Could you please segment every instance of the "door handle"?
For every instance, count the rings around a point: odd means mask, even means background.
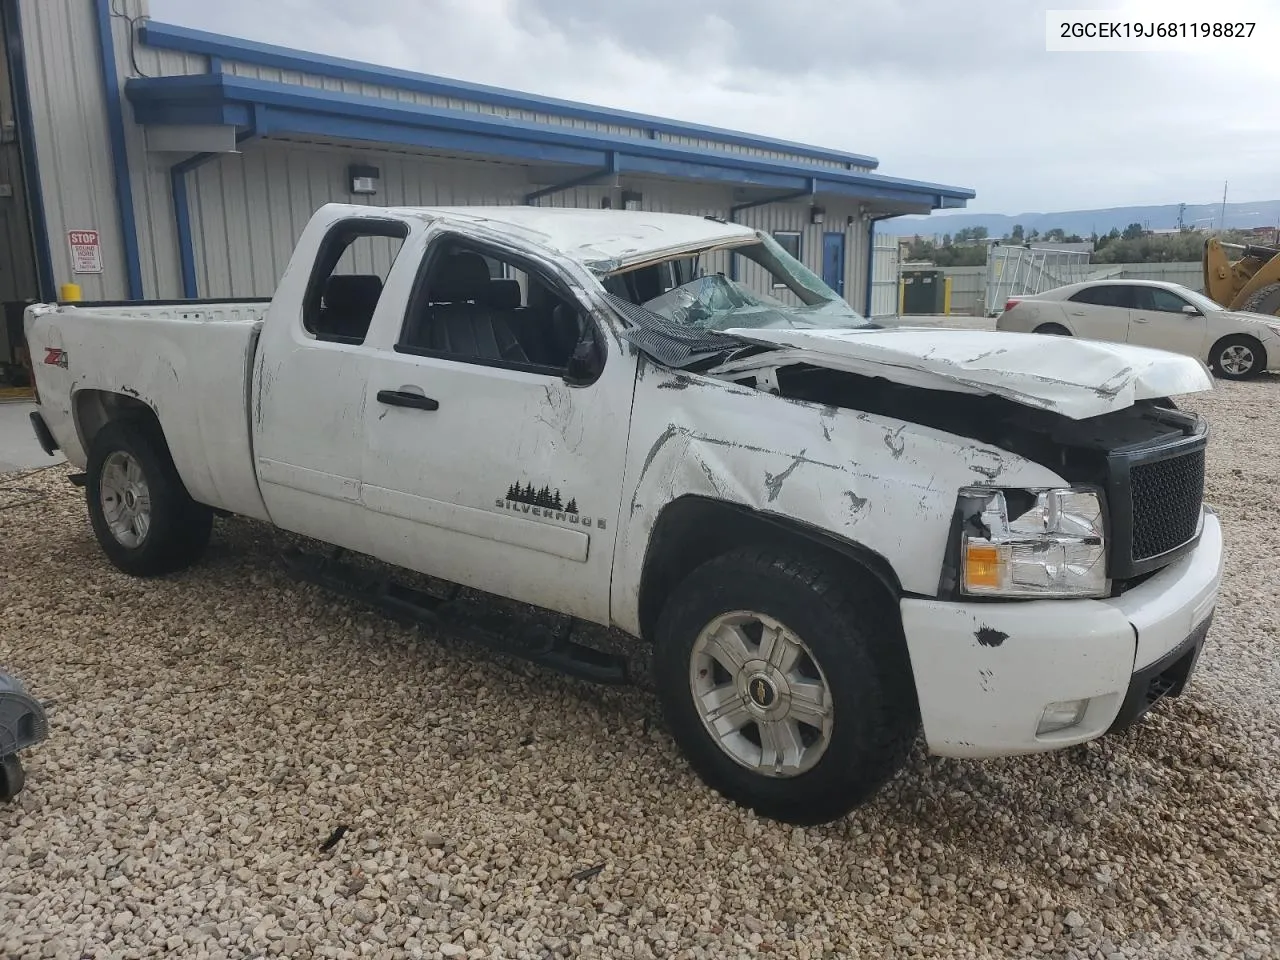
[[[439,404],[436,400],[411,392],[395,390],[380,390],[377,394],[378,402],[392,406],[397,406],[432,411],[439,409]]]
[[[1140,323],[1147,323],[1149,322],[1148,318],[1142,317],[1135,317],[1133,322]]]

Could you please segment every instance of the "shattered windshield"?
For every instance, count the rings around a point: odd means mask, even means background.
[[[673,279],[684,282],[648,299],[638,298],[643,307],[667,320],[700,330],[721,331],[732,328],[874,328],[872,324],[768,235],[759,234],[756,242],[733,247],[731,252],[710,250],[685,261],[683,271],[676,271]],[[721,268],[732,255],[742,258],[742,279],[734,279]]]

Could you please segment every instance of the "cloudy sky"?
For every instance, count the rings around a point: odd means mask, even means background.
[[[154,19],[391,66],[876,155],[885,174],[972,187],[979,192],[972,211],[1012,213],[1154,203],[1214,202],[1230,180],[1230,201],[1280,199],[1280,59],[1280,4],[1273,0],[1234,0],[1226,4],[1172,0],[645,0],[168,0],[150,0]],[[1137,53],[1046,52],[1045,10],[1112,9],[1141,18],[1204,20],[1219,16],[1259,22],[1254,37],[1230,51]]]

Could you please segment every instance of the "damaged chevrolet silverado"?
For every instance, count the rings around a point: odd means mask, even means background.
[[[30,306],[25,320],[38,386],[37,437],[81,469],[93,531],[110,561],[133,576],[159,575],[192,565],[207,543],[215,515],[252,517],[357,556],[359,570],[326,556],[305,567],[317,579],[419,620],[444,619],[459,591],[480,591],[549,619],[536,641],[509,644],[534,659],[604,681],[624,677],[619,655],[590,636],[623,634],[652,650],[653,676],[671,733],[694,770],[717,791],[770,817],[806,824],[835,819],[871,796],[901,767],[920,729],[932,754],[976,758],[1060,749],[1127,727],[1160,698],[1180,693],[1195,666],[1216,606],[1224,554],[1220,524],[1203,500],[1207,425],[1172,399],[1213,386],[1199,361],[1147,348],[1009,333],[883,328],[868,322],[763,232],[712,218],[635,212],[510,207],[393,209],[328,204],[313,215],[271,300]],[[369,557],[450,587],[442,594],[367,573]]]

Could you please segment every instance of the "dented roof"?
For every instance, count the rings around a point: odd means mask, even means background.
[[[539,245],[558,255],[604,272],[610,269],[676,252],[751,241],[757,234],[747,226],[685,214],[522,206],[467,206],[463,207],[428,207],[393,210],[397,214],[442,218],[472,224],[481,223]]]

